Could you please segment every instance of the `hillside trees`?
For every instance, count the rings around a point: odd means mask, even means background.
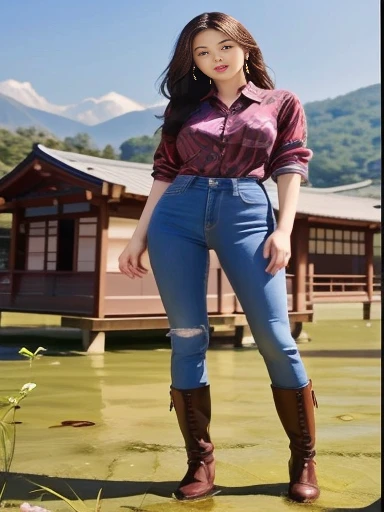
[[[157,147],[160,141],[161,135],[162,134],[158,133],[153,137],[146,136],[131,138],[125,141],[120,147],[121,154],[120,157],[123,160],[128,161],[132,161],[144,163],[152,163],[154,154]]]
[[[20,128],[13,132],[0,128],[0,177],[20,163],[30,152],[34,143],[40,143],[47,147],[58,150],[68,151],[111,159],[116,159],[118,158],[112,146],[108,145],[102,150],[97,149],[92,143],[89,135],[85,133],[80,133],[73,137],[67,137],[62,141],[48,133],[41,131],[33,127],[31,128]]]

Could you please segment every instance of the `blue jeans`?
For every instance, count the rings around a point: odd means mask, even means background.
[[[272,207],[263,185],[255,178],[210,178],[179,174],[160,199],[152,214],[147,235],[150,262],[171,329],[169,333],[172,348],[171,367],[172,385],[178,389],[191,389],[207,385],[206,351],[209,343],[209,325],[206,300],[209,265],[209,249],[213,249],[242,307],[251,331],[266,365],[272,385],[283,388],[301,388],[309,382],[295,342],[291,335],[288,313],[285,269],[280,270],[273,276],[264,271],[269,261],[263,257],[264,242],[277,226]]]

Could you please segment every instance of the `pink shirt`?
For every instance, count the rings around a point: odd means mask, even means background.
[[[308,182],[308,163],[312,156],[312,151],[306,147],[307,134],[305,112],[297,96],[288,91],[275,89],[271,90],[260,89],[250,81],[239,90],[241,96],[228,108],[217,96],[217,89],[213,86],[209,94],[202,99],[199,106],[183,125],[176,138],[164,135],[154,155],[153,178],[171,183],[178,174],[212,177],[248,177],[252,176],[264,181],[270,177],[275,181],[279,175],[290,173],[300,173],[303,182]]]

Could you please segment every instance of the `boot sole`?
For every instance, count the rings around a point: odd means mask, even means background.
[[[305,503],[303,504],[313,503],[318,500],[319,496],[312,498],[306,498],[298,500],[293,498],[288,495],[287,497],[290,502],[297,503]]]
[[[189,502],[202,501],[206,499],[208,499],[220,493],[221,491],[220,489],[216,489],[214,488],[206,494],[202,496],[194,497],[177,497],[175,493],[172,493],[172,498],[179,502]]]

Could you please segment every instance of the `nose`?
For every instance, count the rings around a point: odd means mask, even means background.
[[[223,59],[219,56],[216,56],[214,60],[217,61],[217,62],[222,60]]]

